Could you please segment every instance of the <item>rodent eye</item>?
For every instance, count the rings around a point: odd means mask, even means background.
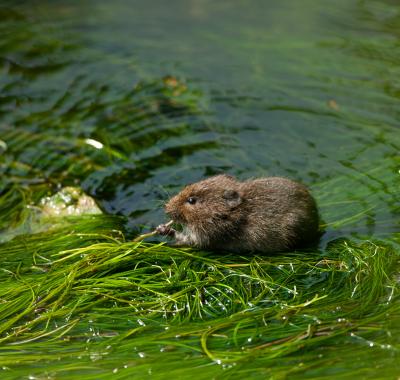
[[[197,201],[197,198],[193,197],[189,197],[187,200],[187,203],[192,204],[190,205],[194,205]]]

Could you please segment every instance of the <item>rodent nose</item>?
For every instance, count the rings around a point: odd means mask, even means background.
[[[180,212],[179,212],[174,198],[170,199],[165,206],[165,211],[174,221],[178,221],[182,219],[182,216]]]
[[[164,208],[166,213],[172,217],[174,213],[174,208],[172,204],[171,199],[165,206]]]
[[[165,204],[164,208],[165,212],[169,214],[172,210],[171,207],[170,202],[171,204],[170,200],[169,202]]]

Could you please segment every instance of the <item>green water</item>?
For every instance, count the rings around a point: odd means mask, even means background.
[[[400,188],[400,5],[395,1],[260,1],[130,1],[30,2],[0,1],[0,242],[0,264],[5,290],[0,295],[1,346],[0,351],[0,378],[168,378],[306,378],[372,378],[397,379],[400,375],[399,227]],[[110,242],[106,236],[129,238],[164,221],[162,202],[186,184],[223,171],[243,178],[278,174],[306,182],[317,199],[326,230],[316,251],[285,254],[272,258],[248,258],[197,253],[187,257],[177,251],[170,253],[150,244],[148,261],[108,262],[113,269],[96,273],[81,273],[82,266],[55,267],[47,272],[30,272],[32,267],[59,251]],[[75,219],[53,232],[49,225],[34,227],[32,211],[44,196],[53,194],[62,186],[79,186],[96,200],[104,213],[119,218]],[[65,269],[79,271],[79,282],[71,281],[54,309],[55,314],[25,331],[22,326],[36,317],[27,314],[16,321],[6,310],[20,302],[28,307],[40,292],[33,284],[43,284],[44,294],[52,294],[52,281],[63,277]],[[179,289],[197,288],[197,281],[225,283],[231,291],[239,289],[241,303],[226,306],[230,296],[214,289],[210,308],[180,313]],[[154,294],[171,285],[166,278],[160,287],[153,282],[157,267],[176,274],[176,310],[173,319],[153,317],[152,307],[164,308]],[[315,299],[309,311],[296,306],[296,317],[289,322],[277,311],[291,306],[280,289],[300,289],[298,305]],[[100,289],[102,280],[122,293],[109,294],[116,304],[83,297],[85,287]],[[262,301],[266,290],[253,279],[264,277],[280,284],[270,301]],[[151,284],[149,294],[125,286],[135,278]],[[57,335],[61,319],[79,321],[61,336]],[[131,246],[98,248],[116,258]],[[319,320],[331,329],[302,337]],[[330,269],[318,269],[319,261],[336,260]],[[132,306],[130,297],[143,298],[144,307]],[[230,277],[226,273],[236,264],[244,266]],[[83,238],[75,233],[99,233],[97,237]],[[217,267],[215,278],[200,277]],[[11,290],[17,284],[28,284],[24,291]],[[287,336],[301,337],[291,347]],[[48,335],[32,338],[38,329]],[[75,307],[67,316],[60,309]],[[282,275],[278,270],[296,265]],[[193,267],[193,277],[184,275]],[[265,343],[275,341],[272,349]]]

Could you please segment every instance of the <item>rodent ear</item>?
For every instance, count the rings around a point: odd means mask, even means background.
[[[239,194],[236,190],[225,190],[222,197],[225,199],[230,207],[236,207],[242,203],[242,199]]]

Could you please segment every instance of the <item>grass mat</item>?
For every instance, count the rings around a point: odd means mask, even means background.
[[[186,249],[177,249],[161,244],[124,242],[120,218],[101,215],[56,218],[51,227],[33,234],[20,235],[1,245],[0,328],[2,378],[18,378],[29,373],[35,378],[79,375],[82,379],[98,379],[113,373],[116,379],[132,376],[163,378],[166,373],[187,379],[195,368],[201,368],[198,378],[218,376],[237,378],[246,374],[275,377],[316,372],[320,375],[336,377],[341,368],[346,368],[346,377],[351,375],[350,369],[368,371],[361,358],[374,349],[378,363],[398,359],[400,318],[397,235],[390,241],[353,241],[341,239],[331,242],[324,251],[313,250],[272,256],[245,256],[215,254]]]

